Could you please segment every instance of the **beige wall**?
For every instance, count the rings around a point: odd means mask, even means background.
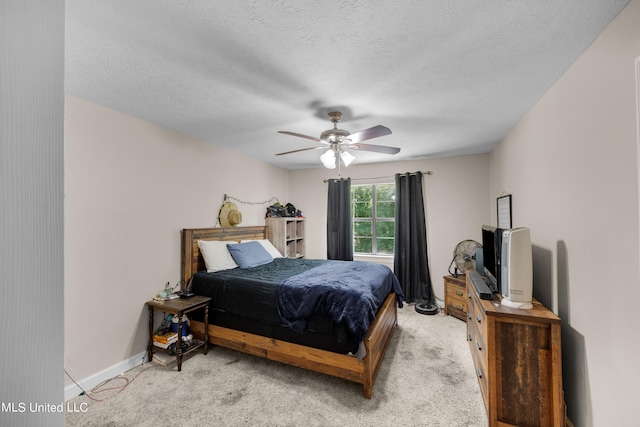
[[[513,194],[513,225],[531,227],[535,266],[534,293],[563,317],[564,384],[569,416],[576,426],[636,425],[638,416],[640,371],[638,367],[637,308],[640,299],[638,237],[638,173],[636,89],[634,62],[640,54],[640,1],[634,0],[558,81],[494,151],[491,157],[491,198],[497,197],[502,191]]]
[[[180,279],[180,229],[213,226],[225,193],[247,202],[265,201],[275,195],[286,201],[288,195],[288,179],[286,171],[71,96],[66,96],[65,209],[65,366],[74,379],[87,378],[144,351],[147,337],[147,308],[143,305],[169,282],[173,285]],[[237,204],[243,215],[243,225],[263,225],[266,205]]]
[[[368,178],[392,176],[397,173],[423,171],[432,171],[434,175],[425,175],[423,178],[431,275],[435,293],[440,299],[444,298],[442,277],[448,274],[447,270],[452,258],[453,251],[458,242],[467,239],[481,240],[481,224],[491,222],[488,200],[489,196],[489,155],[485,154],[398,162],[391,162],[363,165],[356,164],[342,170],[342,177],[352,177],[354,185],[378,182],[394,182],[394,178],[374,180]],[[291,202],[302,211],[307,220],[307,254],[313,258],[326,258],[326,233],[327,185],[323,180],[338,177],[336,170],[318,169],[290,171],[290,188]]]

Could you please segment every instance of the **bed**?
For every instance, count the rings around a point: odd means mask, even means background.
[[[364,397],[370,399],[377,372],[397,322],[397,307],[402,304],[401,290],[394,286],[389,292],[379,296],[381,302],[372,321],[368,323],[361,339],[356,339],[353,330],[344,326],[344,322],[337,323],[326,319],[324,315],[313,316],[303,325],[304,333],[294,330],[296,325],[283,326],[283,321],[269,321],[269,315],[273,316],[273,308],[253,306],[242,311],[226,310],[219,304],[227,304],[222,289],[243,290],[242,286],[229,286],[227,282],[233,278],[219,279],[224,284],[212,288],[204,281],[208,280],[205,264],[198,241],[219,241],[236,242],[252,240],[264,240],[268,238],[268,228],[263,226],[248,227],[182,229],[182,282],[185,289],[189,286],[197,294],[213,296],[212,306],[209,311],[209,343],[362,384]],[[282,265],[297,261],[307,270],[314,267],[314,260],[274,260],[273,270],[279,270]],[[204,323],[196,318],[191,320],[190,331],[201,340],[204,336]],[[262,313],[266,320],[249,319],[253,312]],[[261,298],[245,296],[246,305]],[[264,284],[265,293],[272,292],[272,288]],[[256,281],[256,287],[264,286]],[[228,272],[234,274],[241,269]],[[245,287],[252,287],[250,282]]]

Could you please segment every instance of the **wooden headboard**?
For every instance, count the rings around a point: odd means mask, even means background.
[[[241,241],[242,240],[260,240],[268,238],[268,230],[266,226],[252,226],[248,227],[209,228],[189,229],[182,229],[181,259],[182,275],[182,290],[186,289],[192,276],[197,272],[205,269],[204,260],[200,253],[197,243],[198,240]]]

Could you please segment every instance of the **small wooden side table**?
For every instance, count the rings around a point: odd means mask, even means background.
[[[178,336],[176,356],[178,371],[181,371],[181,367],[183,356],[201,347],[204,347],[203,352],[206,356],[208,348],[208,316],[209,304],[212,298],[203,296],[193,296],[188,298],[184,298],[170,299],[163,302],[152,300],[145,302],[149,310],[149,331],[148,354],[148,361],[151,362],[153,358],[154,347],[153,343],[154,327],[154,310],[157,309],[167,313],[173,314],[178,317]],[[194,340],[194,344],[185,352],[183,352],[182,345],[182,315],[199,309],[204,309],[204,323],[205,327],[204,336],[204,341]]]
[[[444,276],[445,298],[445,314],[454,316],[455,317],[466,322],[467,320],[467,312],[466,283],[465,281],[467,276],[463,275],[456,277],[450,275],[448,276]]]

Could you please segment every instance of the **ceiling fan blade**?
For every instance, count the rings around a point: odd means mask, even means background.
[[[346,139],[351,140],[351,143],[358,143],[362,141],[391,134],[392,133],[390,129],[382,125],[378,125],[349,135]]]
[[[278,131],[278,133],[286,134],[287,135],[299,137],[307,139],[325,144],[329,144],[327,142],[319,138],[301,134],[293,132],[287,131]]]
[[[308,147],[310,148],[306,148],[289,151],[275,154],[277,156],[285,155],[293,153],[311,150],[322,149],[326,149],[326,147]]]
[[[367,144],[349,144],[344,147],[349,149],[377,152],[387,154],[397,154],[401,149],[396,147],[384,146],[375,145]]]

